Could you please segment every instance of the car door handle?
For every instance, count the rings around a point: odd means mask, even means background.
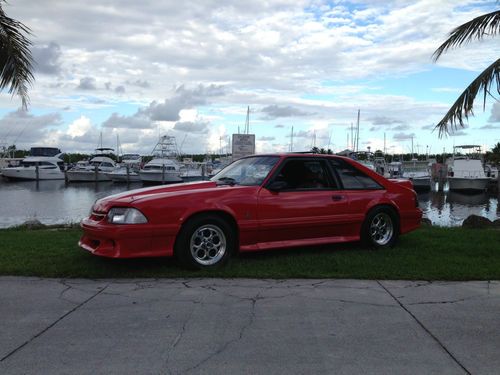
[[[344,199],[344,196],[340,195],[334,195],[331,197],[333,201],[339,201]]]

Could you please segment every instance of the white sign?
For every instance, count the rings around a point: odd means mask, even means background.
[[[232,141],[232,157],[233,161],[249,155],[255,154],[255,134],[233,134]]]

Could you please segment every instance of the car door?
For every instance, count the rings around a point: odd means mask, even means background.
[[[338,190],[338,184],[334,176],[330,173],[326,158],[302,157],[291,157],[284,160],[267,184],[260,190],[258,200],[259,240],[260,248],[271,247],[276,243],[286,246],[283,242],[298,241],[324,240],[337,236],[342,236],[349,221],[349,201],[347,196]]]
[[[358,236],[360,232],[366,213],[373,202],[378,202],[385,191],[384,187],[382,186],[367,174],[344,160],[337,158],[332,158],[329,162],[332,172],[340,183],[339,193],[348,197],[349,203],[349,214],[352,220],[347,232],[348,236]]]

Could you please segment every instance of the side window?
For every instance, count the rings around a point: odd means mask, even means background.
[[[331,183],[328,177],[326,161],[322,160],[293,159],[286,161],[284,167],[280,170],[274,180],[286,182],[287,186],[286,190],[307,190],[330,189],[334,188]]]
[[[364,173],[348,163],[342,160],[338,159],[333,159],[329,161],[331,165],[338,175],[343,185],[344,189],[349,190],[374,190],[383,189],[383,187],[370,177],[365,174]]]

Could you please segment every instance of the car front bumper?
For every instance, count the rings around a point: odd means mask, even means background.
[[[177,228],[173,226],[154,226],[150,224],[131,224],[119,225],[107,223],[103,220],[97,221],[90,218],[86,218],[80,223],[84,233],[77,245],[95,255],[112,258],[156,257],[161,256],[172,256],[174,247]]]

